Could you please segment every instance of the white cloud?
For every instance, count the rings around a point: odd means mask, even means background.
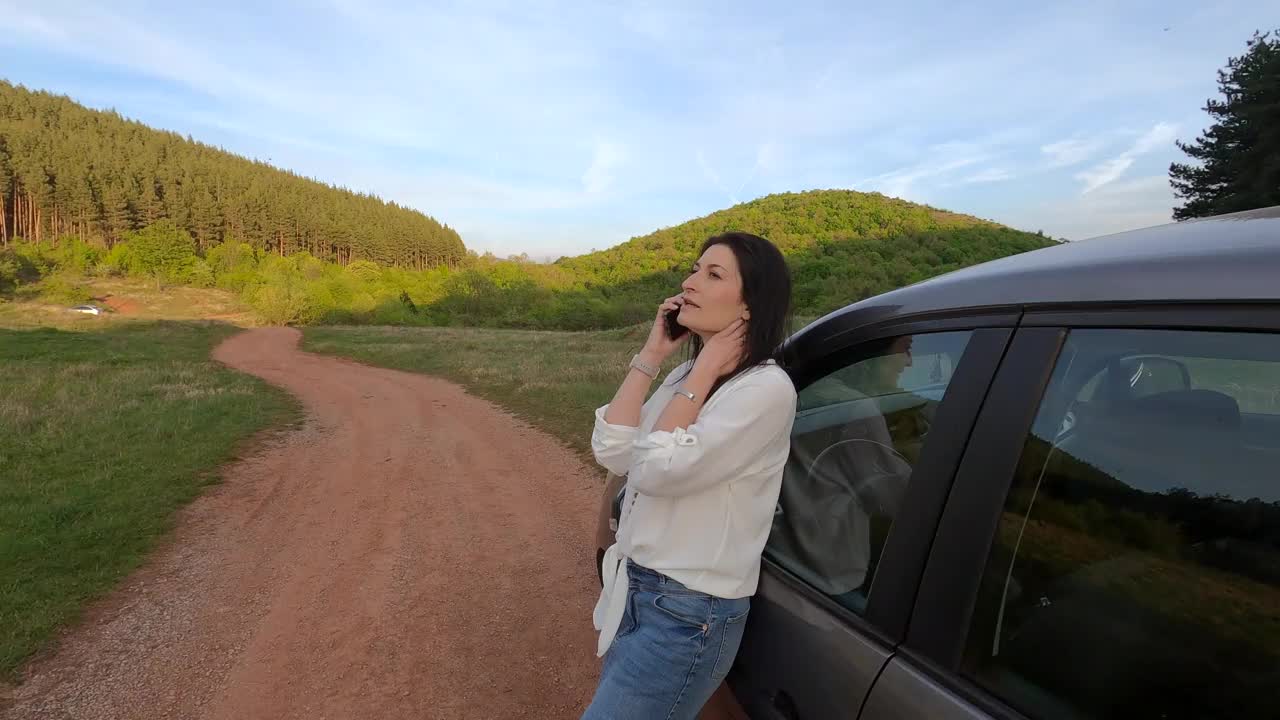
[[[711,166],[706,157],[705,151],[700,148],[695,152],[695,159],[698,166],[704,176],[714,188],[726,197],[731,203],[736,205],[739,202],[735,193],[729,191],[722,180],[718,172]]]
[[[59,45],[67,42],[67,35],[52,22],[45,18],[27,13],[20,8],[4,8],[3,14],[8,16],[8,22],[18,32],[28,36],[38,36]]]
[[[550,187],[542,184],[523,184],[486,180],[463,174],[434,173],[424,176],[407,177],[404,184],[398,187],[392,185],[383,193],[390,199],[407,198],[413,207],[429,208],[435,205],[448,207],[455,212],[494,210],[502,212],[517,212],[554,211],[581,208],[590,202],[588,195],[575,189]],[[375,179],[370,179],[370,184],[380,185]]]
[[[1015,176],[1005,168],[989,168],[964,178],[960,182],[963,184],[970,184],[998,182],[1011,179]]]
[[[283,108],[299,101],[299,97],[289,86],[263,81],[261,73],[242,72],[214,58],[214,53],[205,51],[198,43],[172,37],[156,31],[148,24],[120,14],[110,13],[94,8],[65,8],[59,13],[56,8],[37,6],[33,11],[24,7],[0,8],[0,29],[11,28],[19,32],[33,32],[61,51],[187,85],[215,97],[239,96]]]
[[[1085,184],[1080,194],[1087,194],[1120,178],[1124,173],[1134,163],[1134,157],[1131,152],[1127,151],[1120,155],[1102,162],[1090,169],[1077,173],[1074,177]]]
[[[937,163],[927,162],[893,171],[867,180],[859,184],[892,197],[905,198],[913,194],[913,189],[920,181],[943,176],[960,169],[980,162],[986,158],[976,157],[972,158],[961,158]]]
[[[595,147],[591,164],[583,174],[582,181],[584,191],[589,194],[599,194],[609,189],[614,183],[614,172],[626,159],[627,154],[625,149],[621,144],[605,141],[598,141]]]
[[[1177,136],[1177,126],[1170,123],[1160,122],[1137,140],[1132,149],[1133,154],[1145,154],[1152,151],[1172,144]]]
[[[1096,154],[1103,144],[1097,139],[1070,138],[1044,145],[1040,149],[1041,153],[1048,157],[1049,162],[1048,167],[1052,168],[1065,167],[1081,163]]]
[[[1093,192],[1045,202],[1031,203],[1012,211],[998,214],[997,220],[1019,228],[1030,230],[1042,229],[1051,236],[1077,240],[1171,222],[1171,210],[1175,201],[1166,175],[1152,175],[1115,182],[1100,187]]]
[[[732,196],[737,197],[742,195],[744,190],[762,173],[767,173],[776,167],[780,157],[780,152],[776,144],[772,142],[764,142],[757,147],[755,162],[738,187],[736,191]]]
[[[1160,122],[1137,139],[1130,148],[1116,156],[1078,173],[1074,177],[1085,185],[1080,194],[1088,194],[1119,179],[1134,163],[1137,157],[1170,144],[1176,137],[1177,126],[1169,123]]]
[[[989,138],[977,141],[965,141],[945,143],[926,148],[922,153],[926,159],[904,167],[860,181],[853,186],[859,189],[875,190],[889,196],[907,199],[920,196],[918,186],[924,181],[943,181],[957,171],[990,159],[995,145],[1000,142]]]
[[[203,129],[232,150],[270,158],[304,174],[406,203],[465,230],[464,240],[514,245],[529,242],[603,246],[609,234],[592,229],[628,217],[627,232],[639,233],[767,192],[853,185],[985,215],[983,202],[1053,208],[1054,195],[1110,196],[1171,138],[1172,125],[1161,123],[1141,137],[1097,130],[1149,117],[1189,119],[1212,86],[1212,69],[1239,41],[1225,22],[1201,24],[1228,40],[1199,35],[1194,43],[1156,46],[1132,37],[1148,18],[1136,12],[1110,23],[1112,9],[1039,6],[1014,21],[989,8],[957,12],[939,6],[940,21],[924,28],[908,7],[890,5],[867,12],[835,5],[780,10],[767,5],[640,0],[595,5],[546,0],[422,4],[399,0],[311,0],[281,4],[264,14],[242,5],[150,7],[136,0],[97,5],[79,0],[0,0],[0,54],[56,91],[95,84],[99,105],[198,134]],[[1223,0],[1212,12],[1254,24],[1247,0]],[[938,145],[937,138],[986,133],[990,138]],[[1044,183],[995,184],[1036,174]],[[1085,45],[1108,50],[1082,55],[1069,50]],[[133,91],[150,93],[150,100],[130,100]]]

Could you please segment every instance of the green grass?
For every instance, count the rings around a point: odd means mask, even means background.
[[[288,395],[256,379],[225,368],[209,359],[211,348],[238,328],[213,322],[123,322],[108,318],[70,317],[58,321],[69,329],[12,327],[22,324],[14,314],[1,312],[0,353],[0,551],[0,678],[11,678],[22,661],[47,643],[60,627],[75,619],[86,602],[106,592],[138,565],[160,537],[170,529],[174,511],[197,496],[216,477],[215,468],[233,457],[244,441],[263,428],[283,425],[299,417],[299,407]]]
[[[8,299],[0,296],[0,327],[55,327],[81,330],[104,327],[118,321],[167,320],[218,320],[241,326],[255,325],[255,315],[230,292],[214,288],[197,288],[169,286],[157,291],[154,283],[137,278],[91,277],[61,275],[22,287]],[[103,309],[102,316],[88,316],[68,312],[68,307],[84,303],[93,304]],[[71,301],[57,290],[60,284],[70,284],[83,290],[87,298]]]
[[[648,331],[647,323],[613,330],[581,332],[454,328],[360,327],[305,327],[302,349],[343,357],[378,366],[435,375],[457,382],[469,391],[503,407],[558,438],[588,461],[594,409],[610,401],[626,373],[631,357],[642,347]],[[664,364],[663,373],[685,360],[683,351]],[[798,329],[814,319],[797,316],[793,325]]]
[[[304,329],[304,350],[335,355],[374,365],[435,375],[457,382],[471,392],[500,405],[560,439],[585,458],[589,457],[594,408],[609,402],[626,372],[631,357],[641,348],[647,330],[638,326],[616,330],[589,332],[534,331],[483,329],[376,327],[311,327]],[[668,368],[680,363],[678,356],[667,363]]]

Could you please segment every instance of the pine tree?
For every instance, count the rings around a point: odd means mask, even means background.
[[[221,241],[221,232],[223,217],[213,197],[207,189],[196,193],[192,204],[190,228],[197,242],[197,247],[203,250],[208,248]]]
[[[0,247],[7,247],[9,242],[8,224],[9,220],[6,213],[12,181],[7,148],[3,137],[0,137]]]
[[[1172,163],[1169,170],[1175,195],[1186,202],[1173,210],[1173,217],[1178,220],[1240,211],[1280,204],[1280,37],[1270,33],[1256,33],[1247,43],[1247,52],[1241,56],[1230,58],[1226,67],[1218,72],[1218,85],[1224,100],[1209,99],[1204,108],[1214,119],[1214,124],[1193,143],[1178,142],[1178,146],[1199,164]]]
[[[125,192],[117,184],[110,184],[103,189],[99,202],[99,210],[98,221],[109,243],[121,239],[125,233],[133,229],[131,212]]]
[[[91,111],[62,96],[30,91],[0,80],[0,244],[18,236],[35,241],[68,233],[113,241],[130,231],[165,218],[195,237],[202,252],[231,238],[252,243],[257,249],[283,253],[305,250],[325,259],[348,262],[356,256],[410,266],[417,265],[442,232],[442,225],[433,218],[375,197],[328,185],[167,132],[154,130],[112,112]],[[449,246],[441,253],[431,253],[442,264],[457,265],[467,254],[457,232],[448,232]]]

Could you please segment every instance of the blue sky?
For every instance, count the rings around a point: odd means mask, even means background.
[[[1030,3],[670,2],[393,2],[348,0],[198,3],[0,1],[0,78],[52,91],[315,177],[413,206],[459,229],[473,250],[544,257],[584,253],[769,193],[820,188],[874,190],[1072,239],[1165,222],[1174,203],[1166,178],[1168,163],[1181,158],[1173,139],[1191,140],[1207,123],[1201,105],[1216,92],[1215,73],[1254,31],[1280,24],[1280,0]]]

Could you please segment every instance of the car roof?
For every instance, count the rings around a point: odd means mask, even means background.
[[[1060,244],[962,269],[846,306],[812,323],[804,332],[837,319],[848,329],[852,314],[873,316],[876,321],[949,310],[1093,303],[1117,304],[1159,302],[1246,301],[1280,300],[1280,206],[1168,224]]]

